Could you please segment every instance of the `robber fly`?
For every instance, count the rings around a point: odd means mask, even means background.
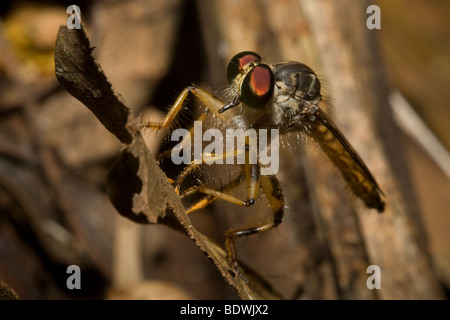
[[[228,64],[227,73],[229,87],[226,91],[228,102],[226,103],[208,91],[195,86],[190,86],[184,89],[161,122],[143,122],[144,127],[158,130],[170,127],[189,94],[193,94],[207,110],[197,120],[204,120],[208,113],[220,120],[224,127],[247,129],[278,129],[280,134],[299,132],[311,137],[321,148],[340,172],[354,194],[364,202],[366,206],[382,212],[385,204],[382,199],[382,193],[375,179],[357,153],[331,120],[317,105],[322,99],[320,82],[314,72],[306,65],[296,62],[287,62],[273,65],[264,63],[259,55],[253,52],[245,51],[234,56]],[[203,208],[218,198],[245,207],[253,205],[261,188],[266,196],[274,218],[271,221],[261,226],[243,229],[231,229],[226,231],[225,247],[231,264],[237,269],[237,260],[234,239],[269,230],[280,224],[283,216],[284,200],[280,184],[275,175],[261,175],[262,166],[260,160],[255,163],[246,162],[241,165],[243,175],[218,189],[205,186],[199,182],[187,188],[182,188],[183,181],[201,165],[208,161],[203,157],[200,161],[193,161],[184,167],[172,182],[181,199],[201,194],[200,199],[187,209],[188,213]],[[246,183],[247,194],[245,200],[231,195],[229,191],[241,183]],[[210,154],[210,158],[219,159],[231,156],[224,151],[224,153]],[[170,151],[161,153],[160,158],[169,157]],[[243,153],[250,153],[247,141]],[[239,152],[235,151],[230,155],[237,156]]]

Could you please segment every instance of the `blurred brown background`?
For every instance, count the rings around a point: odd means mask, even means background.
[[[381,10],[381,29],[368,31],[365,24],[369,2],[333,1],[228,1],[184,0],[154,1],[92,1],[78,2],[48,1],[2,4],[0,32],[0,280],[16,291],[21,299],[123,298],[146,299],[229,299],[238,297],[191,240],[181,234],[161,225],[139,226],[119,216],[105,196],[105,176],[122,147],[116,138],[105,130],[89,110],[60,87],[54,75],[53,49],[59,25],[66,23],[66,7],[77,3],[98,62],[116,91],[136,115],[156,119],[164,113],[184,87],[194,83],[218,93],[226,87],[225,68],[230,57],[242,50],[256,50],[269,62],[298,60],[317,70],[332,106],[329,110],[342,130],[368,164],[386,194],[388,206],[398,198],[400,209],[392,205],[383,219],[391,221],[396,231],[396,212],[406,217],[400,224],[412,229],[412,237],[386,238],[396,243],[369,242],[389,231],[377,229],[368,230],[374,212],[349,209],[354,215],[347,224],[345,216],[312,213],[311,196],[301,185],[311,185],[310,177],[299,173],[298,157],[286,150],[280,175],[289,208],[284,223],[276,230],[240,241],[238,256],[256,270],[285,298],[322,299],[428,299],[447,298],[450,287],[450,249],[448,245],[450,224],[450,176],[444,155],[426,151],[419,141],[427,135],[412,124],[412,132],[404,129],[404,122],[380,123],[387,111],[364,105],[376,99],[387,103],[390,93],[399,91],[443,146],[450,151],[449,108],[450,50],[450,3],[446,1],[375,1]],[[359,276],[348,275],[353,260],[345,260],[345,253],[359,245],[369,264],[381,264],[382,288],[379,293],[369,293],[364,282],[368,275],[358,266]],[[375,259],[394,247],[403,248],[402,241],[415,242],[413,260],[405,259],[404,266],[411,267],[413,278],[382,277],[388,266],[401,265]],[[374,123],[374,137],[364,141],[347,119],[358,112],[340,112],[339,103],[356,107],[344,87],[365,92],[359,103],[367,115],[382,114],[376,119],[355,119],[359,123]],[[191,215],[196,228],[222,243],[221,226],[230,207],[218,203],[209,210]],[[391,163],[400,183],[392,183],[370,152],[379,145],[386,145],[386,162]],[[74,263],[82,269],[82,290],[68,290],[66,268]],[[352,83],[347,76],[369,73],[374,69],[376,88]],[[330,61],[336,56],[355,58],[354,68],[333,69]],[[332,172],[326,180],[331,189],[346,190],[341,180]],[[357,49],[364,36],[374,39],[367,51]],[[333,203],[331,212],[338,211],[342,203]],[[351,227],[357,231],[358,241],[347,230]],[[322,191],[319,178],[316,192],[320,199]],[[372,139],[382,139],[372,145]]]

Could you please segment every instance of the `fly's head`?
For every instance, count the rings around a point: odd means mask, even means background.
[[[234,56],[229,62],[227,70],[227,78],[230,85],[228,92],[232,101],[218,112],[221,113],[241,103],[246,106],[253,109],[260,109],[267,105],[273,97],[274,87],[274,76],[270,66],[261,62],[261,57],[256,53],[249,51],[244,51]]]
[[[227,70],[227,76],[230,86],[227,93],[230,102],[219,110],[219,114],[240,104],[241,108],[238,117],[243,118],[252,114],[259,114],[254,119],[261,117],[266,126],[277,127],[283,132],[295,130],[301,125],[301,119],[306,116],[313,118],[318,108],[317,104],[321,101],[321,85],[315,73],[306,65],[296,62],[288,62],[275,65],[269,65],[261,62],[261,57],[256,53],[249,51],[244,51],[236,55],[230,60]]]

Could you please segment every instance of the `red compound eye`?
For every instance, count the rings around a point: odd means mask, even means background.
[[[254,108],[258,108],[263,106],[268,103],[271,98],[273,94],[274,86],[274,77],[271,68],[267,65],[263,64],[259,64],[249,71],[245,77],[242,83],[241,90],[241,100],[248,106]]]
[[[243,67],[252,62],[258,62],[262,59],[261,58],[258,54],[250,51],[245,51],[237,54],[231,59],[228,65],[227,70],[227,78],[229,83],[231,84],[237,75],[240,74]]]

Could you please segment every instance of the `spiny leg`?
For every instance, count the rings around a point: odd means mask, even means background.
[[[260,176],[260,168],[259,164],[250,164],[250,153],[249,142],[247,139],[245,148],[246,152],[245,157],[245,161],[244,170],[245,174],[248,199],[249,204],[254,204],[259,192],[261,174]],[[250,139],[249,137],[246,138]]]
[[[229,194],[225,192],[216,190],[208,187],[196,185],[188,189],[187,192],[190,196],[191,195],[198,192],[208,195],[207,197],[202,199],[196,203],[187,210],[187,213],[190,213],[196,210],[203,208],[207,205],[213,201],[217,199],[221,199],[239,206],[247,207],[252,205],[255,203],[254,199],[248,200],[243,200]],[[215,198],[213,199],[207,199],[209,198]]]
[[[211,93],[203,89],[193,86],[189,86],[182,91],[175,102],[161,122],[145,122],[141,125],[144,127],[157,130],[169,127],[175,118],[182,108],[185,101],[189,93],[191,93],[210,110],[218,110],[226,104]]]
[[[173,150],[173,148],[171,148],[159,153],[157,160],[160,161],[170,156]],[[204,112],[206,113],[202,113],[195,121],[203,121],[206,117],[208,114],[208,112]],[[182,148],[184,148],[187,143],[192,140],[187,139],[183,139],[181,143],[178,146]],[[193,136],[194,130],[194,126],[191,126],[191,127],[188,132],[190,134],[187,136],[191,137]]]
[[[255,141],[250,137],[246,137],[244,148],[239,148],[220,154],[202,155],[202,159],[201,163],[211,163],[217,160],[222,160],[222,162],[229,157],[233,157],[236,158],[243,153],[245,154],[244,171],[247,189],[247,200],[242,200],[228,194],[227,191],[230,190],[238,185],[242,179],[238,178],[239,183],[232,182],[227,186],[219,191],[214,189],[203,186],[194,186],[183,192],[183,198],[194,193],[199,192],[206,194],[208,196],[195,203],[188,211],[187,213],[203,208],[218,198],[242,206],[249,206],[254,204],[259,191],[260,168],[258,163],[252,164],[250,162],[250,154],[251,150],[250,146],[255,145]],[[181,184],[188,174],[197,168],[200,165],[193,162],[183,170],[176,179],[176,188],[180,188]]]
[[[177,177],[173,182],[175,186],[175,191],[179,194],[180,189],[183,182],[186,178],[191,173],[196,169],[203,164],[211,162],[211,163],[219,159],[225,159],[231,156],[236,156],[243,151],[238,150],[234,150],[229,152],[216,155],[214,154],[207,155],[203,154],[201,156],[201,160],[198,164],[195,160],[190,163],[179,173]]]
[[[196,202],[188,209],[186,211],[188,214],[194,211],[201,209],[205,207],[217,199],[217,197],[212,195],[207,195]],[[222,186],[219,190],[225,193],[235,188],[242,183],[244,177],[241,173],[239,176],[230,182]],[[192,186],[186,190],[180,195],[180,199],[183,199],[193,195],[199,192],[198,186]]]
[[[239,275],[236,250],[234,242],[236,238],[266,231],[275,227],[281,223],[283,215],[284,199],[279,181],[274,175],[269,176],[265,175],[260,175],[260,183],[266,195],[273,214],[273,221],[262,226],[246,229],[228,229],[225,234],[226,238],[225,243],[225,247],[227,251],[229,261],[238,273]]]
[[[222,108],[226,104],[211,93],[207,91],[197,87],[193,86],[189,86],[184,89],[180,94],[162,121],[158,122],[143,122],[141,127],[158,130],[170,127],[177,115],[181,111],[188,94],[190,93],[194,94],[200,102],[204,104],[208,110],[211,110],[215,112]],[[159,155],[158,160],[159,161],[164,158],[171,154],[172,148],[163,152]],[[202,122],[208,113],[203,113],[197,120]],[[187,139],[182,142],[180,146],[182,146],[190,140]],[[188,131],[192,136],[193,127]],[[173,180],[169,179],[170,183],[173,183]]]
[[[239,185],[243,180],[242,176],[239,177],[219,190],[216,190],[208,187],[196,185],[191,187],[184,192],[180,197],[185,198],[199,192],[207,195],[206,197],[193,204],[186,212],[189,213],[203,208],[217,199],[221,199],[237,205],[247,207],[253,205],[258,194],[260,181],[259,166],[255,165],[246,164],[244,170],[245,174],[244,176],[247,183],[247,200],[243,200],[229,194],[228,192]]]
[[[201,154],[201,161],[199,162],[195,160],[185,167],[178,175],[175,181],[175,187],[177,192],[178,192],[183,182],[187,176],[202,164],[211,164],[219,159],[222,163],[226,162],[226,159],[230,157],[237,158],[240,154],[245,154],[245,174],[247,178],[248,200],[253,204],[259,190],[259,185],[258,181],[260,172],[259,171],[259,165],[250,163],[250,154],[251,150],[250,146],[256,145],[255,139],[248,137],[246,137],[244,148],[236,148],[227,152],[218,154]]]

